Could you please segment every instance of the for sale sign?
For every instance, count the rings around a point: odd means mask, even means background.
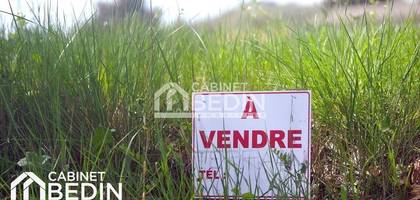
[[[277,92],[255,92],[193,93],[193,168],[195,192],[196,197],[215,198],[233,197],[238,198],[281,198],[308,197],[310,181],[310,162],[311,108],[310,91],[281,91]]]

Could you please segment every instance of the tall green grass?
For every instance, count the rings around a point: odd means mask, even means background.
[[[189,119],[154,119],[153,114],[153,95],[164,83],[175,82],[191,93],[192,83],[247,83],[247,90],[279,90],[300,88],[311,89],[313,96],[311,198],[344,199],[406,197],[408,166],[420,154],[420,78],[420,29],[414,20],[395,23],[388,19],[378,22],[366,16],[355,20],[345,18],[334,24],[312,25],[308,23],[293,25],[275,19],[270,24],[256,27],[244,20],[239,27],[231,29],[225,24],[210,28],[179,24],[167,27],[140,21],[134,16],[120,20],[110,21],[105,25],[92,18],[69,29],[51,25],[36,26],[23,23],[15,23],[15,31],[7,35],[3,32],[0,42],[0,199],[8,198],[10,181],[26,169],[41,175],[53,171],[106,171],[107,181],[123,183],[125,199],[191,199],[194,191],[191,176],[191,123]],[[28,163],[21,168],[16,162],[25,157]],[[23,19],[15,16],[16,22]]]

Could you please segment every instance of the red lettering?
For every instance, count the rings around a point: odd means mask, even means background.
[[[217,170],[212,170],[212,168],[211,168],[207,170],[198,170],[199,174],[199,178],[196,180],[204,179],[202,178],[209,179],[220,179],[220,175],[219,177],[218,172]]]
[[[230,148],[230,144],[226,143],[229,142],[230,137],[228,136],[230,133],[230,131],[226,130],[221,130],[217,131],[217,147],[220,148]]]
[[[218,175],[216,170],[213,171],[214,175],[214,179],[220,179],[220,177]]]
[[[280,148],[286,148],[286,147],[283,141],[285,137],[285,133],[281,130],[271,130],[270,133],[270,147],[272,148],[276,148],[276,143],[278,144]]]
[[[266,144],[268,139],[266,133],[264,131],[260,130],[253,130],[252,133],[252,148],[263,148]],[[261,136],[261,141],[259,144],[258,141],[258,136]]]
[[[211,131],[210,132],[209,138],[207,141],[206,136],[204,131],[200,131],[200,135],[202,140],[202,142],[205,148],[210,148],[211,145],[215,134],[215,131],[213,130]]]
[[[301,139],[301,137],[299,136],[293,136],[296,135],[301,135],[301,130],[289,130],[288,133],[288,148],[300,148],[303,146],[299,143],[295,143],[295,141],[300,141]]]
[[[247,97],[247,102],[245,108],[243,112],[243,115],[241,119],[246,119],[250,116],[254,118],[254,119],[258,119],[258,116],[256,108],[252,99],[248,96]]]
[[[216,148],[238,148],[241,144],[242,148],[263,148],[268,145],[271,148],[302,148],[302,142],[301,144],[302,136],[302,130],[288,130],[287,135],[287,146],[285,139],[285,131],[281,130],[269,130],[269,137],[266,132],[262,130],[244,130],[243,132],[236,130],[211,130],[207,137],[204,131],[199,131],[200,135],[204,148],[211,148],[214,140],[215,135],[217,134],[217,143]],[[251,147],[250,146],[250,138],[251,140]],[[251,132],[252,136],[249,135]]]
[[[213,171],[209,170],[207,171],[206,172],[206,178],[211,179],[212,179],[212,172]]]
[[[233,133],[233,148],[238,148],[238,142],[240,142],[244,149],[249,147],[249,131],[247,130],[244,131],[243,138],[240,132],[236,130],[234,130]]]

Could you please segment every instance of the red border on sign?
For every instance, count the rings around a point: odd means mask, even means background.
[[[304,93],[308,94],[308,158],[309,164],[307,173],[308,185],[308,195],[310,198],[310,188],[311,182],[310,178],[311,164],[311,122],[312,118],[311,107],[311,90],[292,90],[288,91],[255,91],[233,92],[192,92],[192,113],[191,117],[192,121],[192,173],[194,177],[194,165],[195,161],[194,156],[195,147],[194,149],[195,135],[195,123],[194,116],[195,118],[194,103],[194,99],[195,95],[223,95],[228,94],[226,95],[235,94],[296,94],[300,94]],[[226,197],[221,195],[220,196],[214,195],[208,195],[202,197],[194,196],[194,198],[205,199],[218,199]],[[259,199],[272,199],[277,198],[272,196],[260,196]],[[229,198],[240,198],[240,196],[226,196]],[[298,197],[303,199],[306,197]],[[296,198],[294,197],[286,197],[289,198]],[[193,188],[195,189],[195,182]]]

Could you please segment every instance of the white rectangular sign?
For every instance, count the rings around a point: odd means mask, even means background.
[[[310,147],[311,125],[311,108],[310,91],[279,91],[277,92],[227,92],[193,93],[193,111],[192,115],[193,131],[193,168],[195,196],[201,198],[219,198],[228,197],[269,199],[282,197],[291,198],[304,198],[309,196],[310,174]]]

